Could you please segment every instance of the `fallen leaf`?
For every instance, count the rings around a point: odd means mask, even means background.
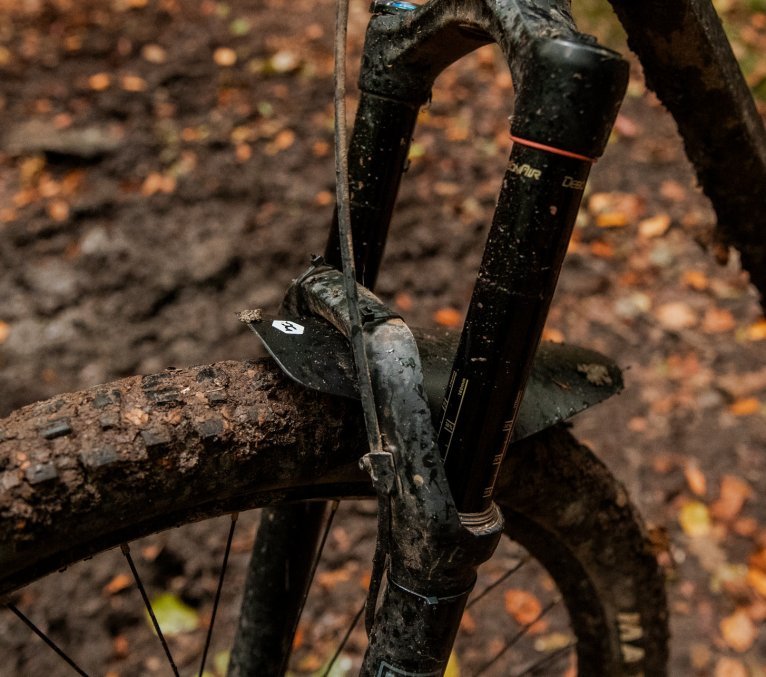
[[[139,76],[131,74],[125,74],[120,79],[120,86],[124,91],[133,92],[140,92],[145,91],[148,87],[147,81]]]
[[[683,273],[681,279],[682,284],[687,287],[699,291],[705,291],[709,286],[709,281],[706,275],[702,271],[696,270],[688,270]]]
[[[265,149],[267,155],[273,156],[291,147],[294,142],[296,137],[294,132],[288,129],[284,129],[277,134],[273,141],[268,144]]]
[[[740,608],[732,614],[720,620],[719,627],[724,640],[729,647],[738,652],[746,652],[753,644],[757,635],[757,629],[745,610]]]
[[[504,596],[505,610],[521,625],[528,625],[532,623],[539,617],[542,610],[542,605],[536,596],[527,590],[511,588],[506,591]]]
[[[729,373],[718,377],[718,385],[734,398],[741,398],[752,395],[762,390],[766,390],[766,367],[758,370],[750,370],[740,373]]]
[[[747,578],[746,578],[748,585],[760,595],[766,599],[766,572],[760,569],[754,568],[748,568]]]
[[[751,517],[744,517],[736,520],[732,526],[732,530],[739,535],[748,538],[754,536],[758,529],[758,523],[756,519]]]
[[[435,322],[440,325],[454,328],[459,327],[462,323],[462,314],[453,308],[445,307],[436,311],[433,316]]]
[[[113,653],[114,657],[119,658],[124,658],[128,656],[130,652],[130,649],[128,639],[123,635],[116,635],[113,640]]]
[[[324,588],[330,590],[336,587],[340,583],[351,580],[351,571],[347,567],[333,570],[320,572],[316,575],[316,582]]]
[[[766,548],[761,548],[750,556],[748,561],[750,566],[753,567],[758,568],[766,572]]]
[[[225,47],[218,47],[213,54],[213,59],[216,64],[221,67],[230,67],[236,64],[237,60],[237,54],[233,49]]]
[[[564,343],[566,339],[564,334],[561,330],[551,327],[545,327],[543,331],[542,338],[545,341],[549,341],[555,343]]]
[[[748,326],[745,332],[745,337],[750,341],[760,341],[766,339],[766,319],[762,319]]]
[[[629,222],[628,215],[623,212],[613,211],[611,212],[604,212],[596,215],[595,220],[596,225],[601,228],[619,228],[627,226]]]
[[[712,505],[710,511],[715,518],[724,521],[731,521],[738,515],[744,504],[752,495],[753,491],[749,484],[743,480],[733,475],[724,475],[721,481],[721,485],[719,498]]]
[[[668,214],[662,213],[643,220],[639,222],[638,231],[640,236],[648,239],[660,237],[667,232],[671,224],[671,218]]]
[[[111,86],[111,76],[107,73],[102,72],[93,75],[88,78],[88,86],[95,91],[103,91],[107,89]]]
[[[48,216],[54,221],[60,223],[66,222],[70,214],[70,208],[67,202],[63,200],[54,200],[47,204],[46,209]]]
[[[173,636],[193,631],[199,627],[200,621],[198,613],[191,607],[183,602],[179,597],[172,593],[162,593],[151,600],[151,605],[160,628],[165,636]],[[147,612],[146,619],[152,629],[154,627]]]
[[[165,49],[159,45],[155,44],[146,44],[141,51],[141,55],[143,59],[150,63],[157,64],[164,64],[167,60],[167,53]]]
[[[301,62],[299,56],[294,52],[287,50],[280,50],[273,55],[269,60],[269,67],[272,72],[282,74],[286,74],[297,70],[300,66]]]
[[[335,198],[332,192],[327,190],[324,190],[317,193],[314,199],[314,203],[319,206],[327,206],[333,203]]]
[[[632,119],[623,114],[618,114],[614,124],[614,129],[618,135],[627,138],[634,138],[640,133],[641,129],[639,125]]]
[[[235,147],[235,156],[238,163],[242,163],[246,162],[251,159],[252,155],[252,149],[249,144],[243,144],[237,144]]]
[[[604,258],[608,259],[614,257],[614,248],[609,243],[599,240],[595,240],[590,245],[590,250],[593,255],[600,258]]]
[[[714,677],[748,677],[748,671],[744,664],[735,658],[727,657],[722,657],[716,662]]]
[[[702,324],[703,331],[712,334],[729,332],[736,327],[736,322],[732,313],[727,310],[718,308],[708,308],[705,313]]]
[[[747,416],[755,414],[759,412],[761,408],[760,401],[754,397],[749,397],[745,398],[741,398],[734,401],[728,408],[729,412],[736,416]]]
[[[177,182],[175,177],[157,172],[151,172],[144,181],[141,187],[141,193],[147,197],[152,196],[158,193],[170,194],[174,192],[177,186]]]
[[[457,653],[453,650],[450,655],[444,674],[444,677],[460,677],[461,673]]]
[[[124,573],[121,573],[112,578],[111,581],[104,586],[103,592],[110,595],[114,595],[131,586],[133,583],[132,577]]]
[[[670,180],[663,181],[660,187],[660,194],[667,199],[676,202],[681,202],[687,199],[687,190],[678,182],[672,179]]]
[[[8,338],[10,334],[11,329],[9,324],[0,320],[0,344],[3,344]]]
[[[464,611],[463,615],[460,622],[460,631],[465,633],[471,636],[476,631],[477,625],[475,620],[469,611]]]
[[[615,192],[607,193],[593,193],[588,200],[588,211],[596,217],[596,223],[602,227],[616,227],[636,222],[644,210],[643,200],[637,195],[629,193]],[[599,216],[604,217],[599,224]]]
[[[698,501],[691,501],[684,504],[681,509],[679,515],[679,522],[685,534],[691,537],[701,537],[710,534],[710,517],[707,507],[702,503]]]
[[[690,328],[696,325],[698,321],[697,313],[687,304],[679,301],[664,304],[658,307],[655,312],[655,316],[663,328],[670,331],[677,331]]]
[[[411,311],[414,306],[414,301],[411,295],[405,292],[400,292],[395,296],[394,303],[397,308],[405,312]]]
[[[554,632],[549,634],[536,638],[534,643],[534,647],[537,652],[546,653],[557,651],[574,644],[574,638],[569,634],[561,632]]]
[[[705,476],[700,469],[696,461],[692,460],[692,461],[687,462],[684,468],[684,475],[691,492],[698,496],[704,496],[706,492],[706,480]]]

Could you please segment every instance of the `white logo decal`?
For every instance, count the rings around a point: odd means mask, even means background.
[[[272,326],[283,333],[295,335],[300,335],[304,333],[304,327],[297,323],[291,321],[281,320],[272,320]]]

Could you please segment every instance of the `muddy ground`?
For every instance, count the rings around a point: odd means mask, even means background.
[[[247,308],[277,309],[285,285],[322,249],[333,203],[331,2],[182,0],[44,1],[0,2],[0,415],[31,401],[137,373],[261,354],[255,338],[236,321],[235,311]],[[629,93],[607,154],[596,166],[547,329],[547,338],[588,345],[615,357],[626,370],[626,392],[576,420],[575,429],[627,486],[651,528],[667,572],[672,618],[672,675],[766,675],[766,454],[766,325],[733,251],[724,265],[725,249],[711,244],[712,211],[699,193],[670,117],[645,89],[635,64]],[[418,128],[378,289],[413,325],[455,324],[467,302],[510,145],[507,126],[513,88],[497,53],[487,47],[443,75]],[[126,568],[115,554],[72,569],[66,579],[28,590],[22,602],[36,620],[64,643],[79,644],[78,655],[96,674],[163,673],[160,655],[144,655],[151,638],[140,610],[115,579]],[[151,540],[137,549],[153,590],[169,589],[204,617],[208,613],[226,526],[221,524]],[[364,579],[375,524],[364,508],[333,532],[331,561],[344,574],[324,579],[323,590]],[[3,675],[65,674],[9,613],[0,616]],[[255,522],[249,515],[237,535],[230,582],[240,579]],[[173,641],[187,671],[201,646],[200,632],[181,633]],[[231,590],[215,649],[221,659],[234,614],[236,590]],[[352,53],[358,53],[367,8],[356,2],[352,16]],[[332,615],[319,599],[319,615],[330,624]]]

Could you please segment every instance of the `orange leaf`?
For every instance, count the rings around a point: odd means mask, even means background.
[[[742,662],[734,658],[728,657],[722,657],[716,662],[714,677],[748,677],[749,673],[747,669]]]
[[[113,653],[116,658],[124,658],[128,656],[130,651],[128,639],[123,635],[117,635],[113,640]]]
[[[754,624],[744,609],[737,609],[734,613],[726,617],[720,621],[719,626],[724,640],[729,647],[738,652],[745,652],[750,648],[755,640],[757,634],[757,630]]]
[[[698,464],[694,461],[690,461],[685,465],[684,472],[684,476],[691,491],[698,496],[703,496],[706,492],[706,480],[705,476],[699,468]]]
[[[661,326],[665,329],[671,331],[676,331],[692,327],[697,324],[698,319],[695,311],[686,303],[678,301],[663,304],[657,309],[655,314]]]
[[[724,475],[721,481],[720,497],[711,505],[711,514],[716,518],[723,521],[731,521],[738,515],[747,499],[752,496],[752,490],[749,484],[743,480],[735,476],[729,475]]]
[[[216,49],[213,55],[213,59],[216,64],[221,67],[230,67],[237,63],[237,54],[232,48],[221,47]]]
[[[103,589],[106,594],[113,595],[118,593],[132,585],[132,579],[128,574],[121,573],[114,577]]]
[[[597,226],[603,228],[619,228],[627,226],[629,222],[628,217],[624,212],[614,211],[606,212],[596,215],[595,221]]]
[[[461,619],[460,624],[460,630],[470,635],[476,631],[477,624],[473,617],[469,611],[465,611]]]
[[[707,289],[709,285],[709,281],[707,277],[703,272],[696,270],[689,270],[684,272],[681,278],[682,285],[697,291],[703,291]]]
[[[396,296],[394,300],[395,305],[401,310],[405,312],[412,310],[414,303],[413,299],[408,293],[404,292],[399,292]]]
[[[741,398],[734,401],[728,408],[730,412],[736,416],[745,416],[752,415],[759,412],[761,407],[760,402],[757,398],[751,397],[746,398]]]
[[[747,584],[763,597],[766,598],[766,572],[760,569],[754,568],[749,568],[747,575]]]
[[[0,321],[0,344],[4,343],[8,338],[10,334],[10,325],[5,322]]]
[[[63,200],[58,199],[52,201],[47,205],[46,210],[49,217],[54,221],[60,223],[64,222],[69,218],[70,212],[70,208],[67,202]]]
[[[766,319],[762,319],[752,324],[746,329],[745,335],[748,341],[760,341],[766,339]]]
[[[660,237],[666,233],[671,224],[671,218],[667,213],[662,213],[643,220],[639,223],[638,230],[640,236],[648,239]]]
[[[148,86],[147,82],[139,76],[132,74],[126,74],[120,78],[120,86],[124,91],[133,92],[141,92],[146,90]]]
[[[612,258],[614,255],[614,249],[609,243],[598,240],[591,242],[590,249],[592,254],[600,258]]]
[[[536,596],[530,592],[525,590],[512,588],[506,591],[504,598],[506,611],[521,625],[527,625],[534,622],[539,616],[542,610],[542,605]]]
[[[340,583],[349,581],[351,578],[351,571],[346,568],[345,568],[321,572],[317,574],[316,579],[319,585],[327,589],[332,589]]]
[[[762,548],[750,556],[749,561],[750,566],[753,567],[758,568],[766,572],[766,548]]]
[[[718,308],[709,308],[706,312],[703,320],[702,329],[707,333],[724,333],[733,330],[736,326],[736,322],[732,313],[727,310]]]
[[[462,314],[453,308],[445,307],[436,311],[433,316],[436,323],[443,326],[455,328],[460,326],[462,322]]]
[[[565,336],[562,331],[558,329],[550,327],[545,327],[542,336],[543,340],[552,342],[557,343],[561,343],[565,342]]]
[[[88,84],[91,89],[95,91],[103,91],[110,87],[111,83],[111,76],[107,73],[102,72],[93,75],[88,78]]]
[[[295,633],[292,645],[292,650],[294,651],[302,646],[304,641],[304,630],[302,625],[299,625]]]

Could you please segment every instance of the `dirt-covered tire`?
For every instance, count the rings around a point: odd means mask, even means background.
[[[556,427],[537,435],[510,452],[511,456],[502,468],[496,498],[506,518],[506,533],[526,548],[547,570],[556,583],[569,613],[572,628],[577,640],[579,675],[633,675],[660,676],[666,674],[668,631],[667,608],[662,574],[648,544],[640,517],[630,502],[624,488],[598,459],[563,427]]]
[[[356,460],[364,444],[358,405],[307,391],[286,380],[270,362],[227,362],[125,380],[28,406],[0,422],[0,599],[27,583],[88,556],[158,530],[236,510],[309,498],[353,498],[372,494],[367,477],[358,470]],[[553,428],[513,447],[501,474],[497,499],[506,516],[507,532],[542,563],[561,590],[577,640],[581,675],[663,675],[667,656],[667,623],[662,579],[655,560],[648,550],[641,524],[624,491],[603,466],[563,428]]]

